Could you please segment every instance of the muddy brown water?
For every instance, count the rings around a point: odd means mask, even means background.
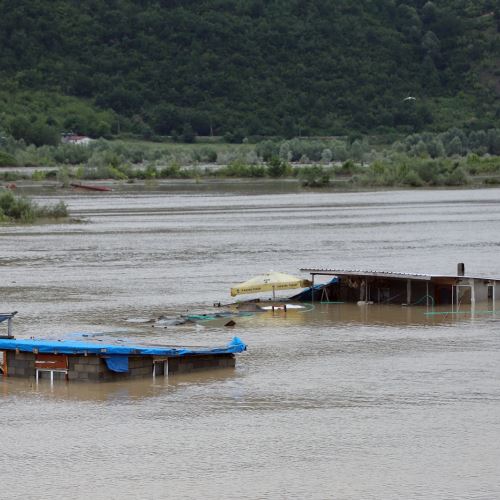
[[[156,328],[126,320],[209,310],[214,302],[228,302],[230,285],[270,269],[299,274],[299,267],[328,267],[454,274],[457,262],[465,262],[468,275],[500,276],[500,190],[412,191],[349,193],[290,193],[286,184],[245,185],[152,187],[102,194],[64,193],[72,214],[85,219],[86,223],[3,227],[0,231],[0,284],[3,311],[19,310],[14,332],[19,336],[61,337],[73,332],[88,332],[112,338],[181,345],[222,345],[236,334],[248,343],[249,351],[238,357],[236,369],[169,378],[97,385],[57,383],[53,385],[11,378],[0,381],[0,498],[295,498],[334,499],[443,498],[487,499],[500,497],[500,318],[479,303],[473,314],[466,310],[461,315],[427,315],[425,307],[318,304],[305,310],[261,314],[239,319],[231,331],[215,325]],[[36,198],[43,202],[60,198],[50,190]]]

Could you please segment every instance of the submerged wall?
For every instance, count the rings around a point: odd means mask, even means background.
[[[172,375],[219,368],[235,368],[235,354],[189,355],[180,357],[162,358],[155,356],[129,356],[128,361],[128,372],[119,373],[109,370],[104,358],[97,355],[41,355],[28,352],[4,351],[5,355],[4,371],[6,376],[30,378],[35,377],[37,366],[52,369],[67,370],[67,373],[54,371],[53,375],[54,379],[98,382],[103,381],[122,380],[132,378],[149,377],[153,376],[153,365],[156,364],[155,372],[157,376],[164,376],[164,368],[168,366],[168,376]],[[39,378],[44,379],[50,378],[50,372],[39,370]]]
[[[329,283],[314,292],[314,300],[320,302],[327,301],[354,302],[361,301],[368,301],[381,304],[425,305],[429,302],[433,305],[458,304],[467,304],[491,301],[496,295],[495,289],[497,281],[478,278],[438,277],[426,280],[403,278],[364,276],[341,276],[336,282]]]

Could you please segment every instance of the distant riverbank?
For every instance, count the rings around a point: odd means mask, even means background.
[[[414,134],[384,143],[374,137],[269,139],[253,143],[231,144],[220,142],[184,144],[127,140],[95,140],[86,145],[61,144],[57,146],[27,146],[21,142],[10,139],[5,141],[4,149],[0,151],[0,182],[32,181],[37,182],[56,182],[63,186],[82,181],[110,180],[131,183],[182,180],[198,182],[217,181],[229,179],[289,179],[306,188],[328,188],[344,190],[383,188],[451,187],[470,186],[474,187],[500,185],[500,130],[470,131],[451,129],[442,133]]]

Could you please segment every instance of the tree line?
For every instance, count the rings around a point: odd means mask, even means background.
[[[94,0],[82,3],[69,0],[0,0],[0,129],[36,145],[56,143],[58,132],[71,130],[97,137],[128,133],[150,138],[167,135],[189,143],[197,135],[222,135],[236,143],[246,137],[279,136],[286,138],[315,135],[383,134],[446,130],[453,125],[479,130],[500,126],[500,101],[495,87],[497,79],[496,56],[499,44],[500,7],[498,0],[376,0]]]

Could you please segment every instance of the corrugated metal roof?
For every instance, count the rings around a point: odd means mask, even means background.
[[[369,270],[349,270],[335,269],[313,268],[301,268],[300,271],[312,274],[324,275],[351,276],[382,277],[400,279],[412,279],[416,280],[429,281],[435,278],[455,278],[466,279],[485,280],[500,281],[500,278],[496,277],[472,276],[445,275],[396,272]]]

